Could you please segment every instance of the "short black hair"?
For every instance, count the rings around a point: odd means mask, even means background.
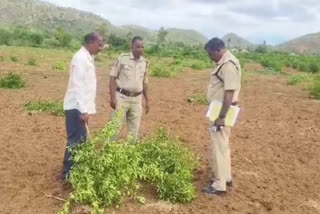
[[[84,43],[86,44],[90,44],[96,41],[101,38],[102,38],[100,34],[96,32],[92,32],[90,33],[86,35],[85,35],[84,39]]]
[[[140,36],[134,36],[131,42],[131,44],[133,44],[137,41],[140,40],[138,41],[143,41],[143,38]]]
[[[210,39],[205,45],[205,50],[210,51],[215,51],[223,49],[225,49],[225,45],[224,41],[220,39],[215,37],[215,38]]]

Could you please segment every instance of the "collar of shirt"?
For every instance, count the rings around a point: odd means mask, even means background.
[[[93,63],[94,62],[94,58],[84,46],[81,48],[81,52],[82,50],[86,55],[87,56],[89,61]]]
[[[222,57],[217,64],[220,65],[226,62],[230,59],[230,51],[228,50],[226,50]]]
[[[134,60],[135,59],[133,54],[134,53],[130,52],[130,59]],[[138,61],[142,61],[142,57],[140,56],[138,60]]]

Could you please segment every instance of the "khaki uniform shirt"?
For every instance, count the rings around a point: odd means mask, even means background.
[[[227,50],[223,56],[217,64],[216,68],[214,70],[211,75],[207,93],[207,98],[209,102],[214,100],[218,101],[223,102],[225,90],[233,90],[235,91],[233,99],[233,102],[239,102],[239,94],[241,86],[241,69],[239,61],[231,52]],[[220,79],[215,75],[219,75]]]
[[[143,90],[143,84],[147,84],[148,82],[148,62],[145,58],[141,56],[140,59],[136,60],[135,61],[134,57],[132,53],[128,53],[126,54],[122,54],[117,60],[112,68],[111,73],[110,71],[110,76],[116,77],[116,84],[119,88],[135,93],[144,91]]]

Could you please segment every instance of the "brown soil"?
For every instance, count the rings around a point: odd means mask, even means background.
[[[201,189],[208,181],[208,169],[209,143],[208,123],[205,117],[206,106],[187,103],[187,97],[194,93],[205,92],[209,73],[187,71],[176,78],[166,79],[150,78],[151,112],[143,117],[141,135],[152,133],[160,126],[168,128],[172,134],[180,136],[186,146],[199,156],[202,164],[196,173],[197,199],[190,204],[182,205],[172,205],[154,200],[157,197],[148,197],[146,205],[130,202],[125,203],[120,209],[109,209],[110,213],[121,214],[136,214],[140,213],[153,214],[186,213],[190,214],[269,213],[277,214],[282,213],[293,214],[320,213],[320,102],[310,99],[307,93],[295,87],[287,86],[285,77],[266,75],[247,75],[248,80],[243,88],[241,104],[242,110],[241,121],[233,131],[232,140],[232,158],[234,186],[225,197],[215,197],[202,194]],[[45,195],[54,195],[66,199],[70,190],[59,181],[66,138],[65,133],[64,118],[39,114],[28,114],[24,108],[24,104],[31,100],[47,99],[52,100],[62,100],[66,89],[68,74],[38,71],[23,73],[28,83],[26,90],[0,90],[0,110],[2,121],[0,125],[0,212],[6,214],[42,214],[57,213],[64,203]],[[104,126],[110,117],[111,111],[108,103],[107,86],[108,76],[106,71],[99,70],[98,114],[91,119],[90,128],[95,131]]]

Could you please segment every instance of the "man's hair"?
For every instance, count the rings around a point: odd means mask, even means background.
[[[140,36],[137,36],[133,37],[133,38],[131,42],[131,44],[133,44],[137,41],[143,41],[143,38]]]
[[[84,39],[84,43],[86,44],[90,44],[96,41],[97,41],[97,40],[102,38],[99,33],[95,32],[92,32],[90,33],[86,35],[85,35]]]
[[[225,49],[225,45],[224,41],[218,38],[212,38],[212,39],[208,41],[205,45],[205,50],[210,51],[215,51],[223,49]]]

